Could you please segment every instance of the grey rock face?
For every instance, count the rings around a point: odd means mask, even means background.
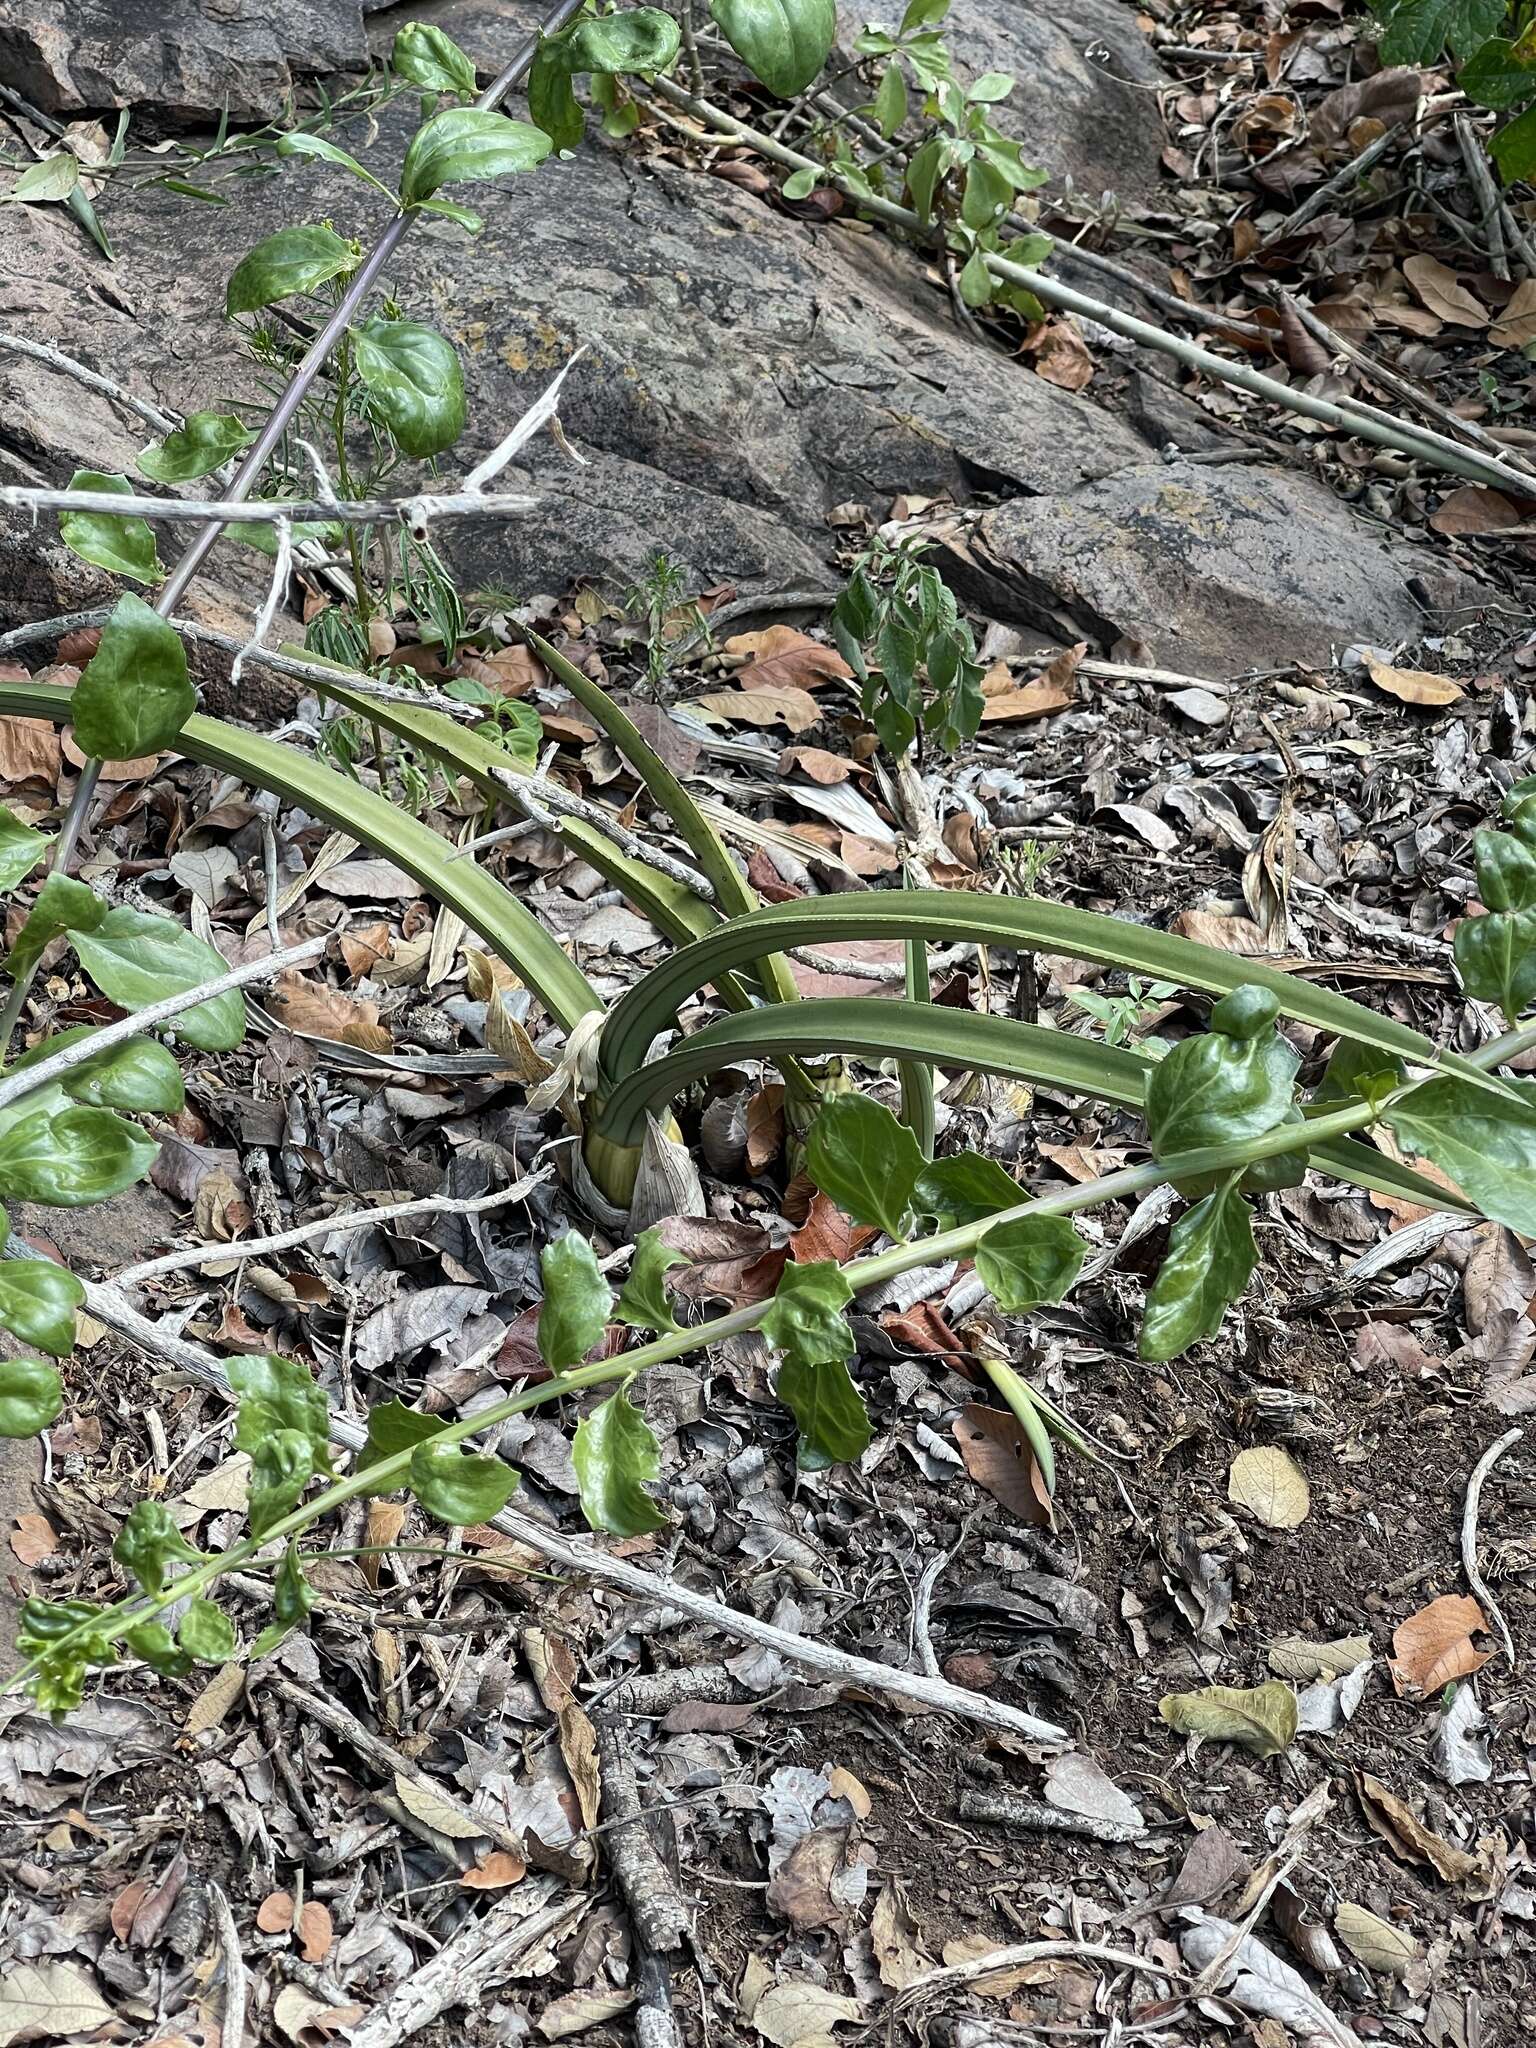
[[[44,111],[61,116],[135,105],[172,124],[216,117],[226,105],[233,120],[269,119],[300,78],[359,71],[366,64],[367,46],[359,0],[0,0],[0,77]]]

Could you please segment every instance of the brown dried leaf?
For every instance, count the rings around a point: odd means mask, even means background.
[[[1366,666],[1373,682],[1386,693],[1408,704],[1426,707],[1446,706],[1460,699],[1464,693],[1462,686],[1450,678],[1437,673],[1399,668],[1369,657]]]
[[[1524,279],[1519,284],[1491,327],[1488,338],[1497,348],[1520,349],[1536,338],[1536,280]]]
[[[50,721],[10,717],[0,721],[0,783],[11,786],[35,782],[53,789],[59,776],[62,760],[61,742],[58,730]]]
[[[1262,955],[1265,950],[1263,935],[1256,924],[1246,917],[1225,915],[1197,909],[1178,912],[1170,922],[1170,931],[1201,944],[1243,955]]]
[[[1447,324],[1479,329],[1489,325],[1490,317],[1488,310],[1456,273],[1433,256],[1420,253],[1407,258],[1401,267],[1411,287],[1424,305]]]
[[[742,689],[759,690],[791,686],[808,692],[830,681],[848,679],[853,671],[837,650],[787,625],[777,625],[761,631],[734,636],[723,645],[725,654],[751,657],[735,678]]]
[[[880,1234],[876,1228],[854,1224],[824,1192],[817,1192],[805,1222],[789,1241],[789,1256],[795,1263],[811,1263],[831,1259],[840,1265],[846,1263]]]
[[[459,1882],[462,1888],[491,1890],[505,1888],[520,1882],[527,1872],[527,1865],[522,1859],[505,1850],[493,1850],[460,1876]]]
[[[1334,1930],[1349,1951],[1367,1968],[1395,1978],[1403,1979],[1419,1953],[1418,1943],[1408,1931],[1349,1901],[1342,1901],[1335,1914]]]
[[[815,701],[803,687],[776,685],[710,692],[687,701],[686,709],[710,721],[743,723],[763,728],[780,723],[795,734],[816,724],[822,715]]]
[[[796,745],[784,749],[780,756],[780,772],[787,774],[796,770],[820,786],[834,786],[848,779],[854,771],[854,762],[824,749],[807,745]]]
[[[1310,1510],[1310,1490],[1304,1473],[1288,1452],[1276,1446],[1257,1446],[1240,1452],[1233,1461],[1229,1473],[1228,1497],[1234,1504],[1247,1508],[1265,1527],[1287,1531],[1300,1525]]]
[[[1514,503],[1500,491],[1464,484],[1451,491],[1440,503],[1428,522],[1435,531],[1447,536],[1475,536],[1499,532],[1522,523],[1522,515]],[[1520,287],[1536,293],[1536,282]],[[1536,338],[1536,316],[1533,316],[1532,338]]]
[[[1054,1513],[1050,1497],[1024,1435],[1009,1412],[980,1404],[968,1403],[954,1419],[951,1428],[969,1475],[1012,1513],[1031,1526],[1054,1528]]]
[[[296,1932],[303,1960],[312,1964],[322,1963],[328,1955],[334,1939],[332,1916],[322,1901],[306,1900],[300,1912]]]
[[[1403,1861],[1430,1865],[1448,1883],[1459,1883],[1477,1869],[1478,1859],[1448,1842],[1418,1821],[1406,1803],[1369,1772],[1357,1772],[1357,1791],[1361,1807],[1372,1828]]]
[[[394,1043],[391,1032],[380,1023],[377,1004],[310,981],[295,969],[283,970],[269,991],[266,1005],[286,1029],[373,1052],[392,1051]]]
[[[285,1890],[277,1890],[267,1895],[259,1905],[256,1917],[257,1926],[264,1933],[273,1934],[287,1932],[292,1928],[294,1920],[294,1901],[291,1893]]]
[[[1453,1680],[1475,1673],[1492,1653],[1477,1650],[1472,1641],[1473,1635],[1487,1630],[1487,1621],[1478,1602],[1468,1595],[1446,1595],[1433,1600],[1398,1626],[1393,1635],[1394,1656],[1388,1662],[1397,1694],[1409,1697],[1429,1695]]]
[[[1096,367],[1092,354],[1080,331],[1069,317],[1047,321],[1037,329],[1026,344],[1026,352],[1033,356],[1036,372],[1041,378],[1059,388],[1071,391],[1080,391],[1093,379]]]
[[[26,1513],[15,1516],[15,1528],[9,1539],[10,1547],[18,1562],[29,1570],[58,1549],[56,1534],[43,1514]]]
[[[984,698],[981,716],[982,724],[1025,721],[1054,714],[1070,707],[1075,700],[1075,693],[1071,688],[1041,681]]]

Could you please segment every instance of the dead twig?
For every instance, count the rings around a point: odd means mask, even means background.
[[[224,1970],[225,1994],[220,2026],[220,2039],[226,2048],[242,2048],[248,2002],[248,1982],[241,1951],[240,1938],[227,1897],[219,1885],[211,1881],[207,1887],[210,1906]]]
[[[217,499],[174,499],[145,494],[48,487],[0,485],[0,510],[36,513],[43,511],[102,513],[178,524],[215,521],[222,525],[276,525],[286,521],[316,522],[337,519],[357,526],[401,524],[418,540],[426,538],[434,521],[470,518],[511,519],[539,510],[541,500],[524,494],[484,494],[472,491],[437,494],[417,494],[397,499],[327,500],[322,498],[256,500],[230,496]]]
[[[1015,1797],[1011,1793],[970,1788],[961,1791],[957,1808],[960,1818],[1035,1832],[1079,1836],[1106,1843],[1129,1843],[1145,1839],[1146,1828],[1127,1823],[1081,1814]]]
[[[1071,1940],[1049,1940],[1008,1946],[958,1964],[935,1968],[909,1981],[897,1993],[892,2005],[894,2011],[933,1991],[975,1983],[995,1973],[1043,1961],[1067,1958],[1103,1961],[1134,1971],[1154,1975],[1174,1985],[1189,1982],[1188,1974],[1131,1951],[1104,1944]]]
[[[1509,1663],[1514,1667],[1516,1656],[1511,1634],[1480,1570],[1477,1559],[1478,1516],[1483,1485],[1497,1460],[1524,1436],[1523,1429],[1515,1426],[1489,1446],[1474,1468],[1468,1482],[1460,1538],[1462,1561],[1468,1584],[1499,1636]]]
[[[1453,125],[1461,155],[1481,210],[1481,228],[1488,246],[1490,266],[1497,277],[1507,281],[1510,277],[1498,191],[1489,167],[1482,140],[1466,113],[1458,111],[1453,116]]]
[[[680,1949],[689,1928],[689,1912],[651,1838],[642,1810],[633,1764],[622,1729],[613,1721],[601,1720],[598,1725],[602,1802],[609,1816],[603,1845],[643,1948],[650,1955],[667,1955]]]

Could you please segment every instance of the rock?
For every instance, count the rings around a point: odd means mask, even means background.
[[[1068,178],[1093,201],[1112,191],[1124,202],[1149,201],[1158,189],[1160,156],[1166,139],[1153,85],[1168,84],[1130,10],[1109,0],[955,0],[941,30],[950,46],[956,74],[968,83],[988,71],[1011,74],[1016,89],[998,111],[994,126],[1023,143],[1025,157],[1060,180]],[[846,0],[840,11],[843,44],[867,21],[893,29],[903,10],[897,0]]]
[[[359,72],[366,65],[367,45],[359,0],[0,0],[0,77],[40,109],[61,116],[133,106],[174,125],[218,117],[223,108],[234,121],[271,119],[302,78]]]
[[[1441,571],[1433,553],[1388,539],[1307,475],[1244,463],[1214,467],[1176,463],[1129,468],[1055,497],[1020,498],[998,507],[951,539],[951,572],[958,590],[996,616],[1109,646],[1119,637],[1143,641],[1159,665],[1217,677],[1294,661],[1323,663],[1358,634],[1387,645],[1423,631],[1424,613],[1408,590],[1409,578]]]

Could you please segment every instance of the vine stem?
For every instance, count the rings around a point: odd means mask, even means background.
[[[49,871],[54,874],[66,876],[98,783],[103,763],[100,759],[88,758],[82,767],[61,828],[56,840]],[[41,962],[40,953],[27,971],[15,980],[0,1018],[0,1062],[4,1059]]]
[[[969,1255],[987,1230],[1030,1217],[1063,1216],[1148,1190],[1168,1180],[1235,1168],[1361,1128],[1377,1119],[1371,1104],[1357,1103],[1307,1122],[1285,1125],[1243,1144],[1203,1148],[1171,1159],[1118,1170],[1095,1181],[1031,1199],[986,1218],[892,1247],[845,1269],[853,1291],[863,1292],[916,1267]],[[357,1470],[263,1530],[189,1570],[156,1595],[134,1596],[49,1643],[47,1655],[54,1658],[74,1644],[113,1642],[252,1559],[270,1544],[288,1540],[354,1498],[393,1490],[407,1482],[415,1445]],[[634,1377],[644,1370],[757,1328],[771,1311],[772,1299],[743,1307],[701,1325],[664,1334],[632,1352],[574,1368],[445,1427],[426,1441],[442,1450],[552,1400]],[[0,1687],[0,1694],[15,1689],[38,1665],[34,1657]]]

